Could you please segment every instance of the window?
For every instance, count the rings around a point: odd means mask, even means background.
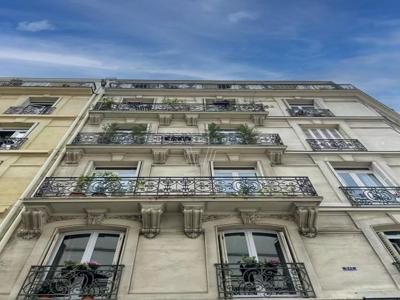
[[[384,233],[387,239],[390,243],[391,245],[395,250],[398,255],[400,255],[400,231],[388,231]]]
[[[14,109],[11,111],[5,113],[10,113],[31,114],[47,114],[51,113],[54,109],[54,105],[59,98],[57,97],[30,97],[22,106],[17,109],[18,110]]]
[[[294,101],[288,100],[290,108],[294,111],[301,111],[305,110],[314,109],[315,108],[314,101],[312,100],[307,100],[305,99],[301,101]]]
[[[18,149],[24,141],[24,139],[27,135],[28,129],[0,129],[0,149],[5,150],[14,149]]]
[[[336,169],[336,171],[339,176],[341,182],[344,186],[351,187],[376,187],[383,186],[382,181],[373,171],[368,168],[364,169]]]
[[[337,129],[333,127],[328,127],[324,128],[303,128],[303,131],[308,139],[342,139],[343,137]]]
[[[215,188],[218,193],[250,195],[259,190],[256,177],[257,177],[257,173],[255,168],[230,168],[218,167],[213,169],[214,180],[214,184]]]
[[[93,176],[96,176],[101,177],[105,175],[103,174],[111,174],[115,176],[122,177],[135,177],[136,175],[136,168],[130,168],[106,167],[95,167],[94,171],[93,172]]]
[[[134,179],[137,175],[137,169],[133,167],[96,167],[94,169],[87,188],[88,192],[94,196],[102,196],[125,195],[131,193],[134,186],[135,181]]]
[[[256,177],[257,173],[255,168],[245,168],[247,167],[239,168],[220,167],[216,167],[215,169],[214,167],[214,176],[217,177]]]

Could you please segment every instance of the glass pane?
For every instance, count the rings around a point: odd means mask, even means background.
[[[214,169],[214,173],[216,177],[232,177],[233,175],[233,170],[223,169]]]
[[[256,177],[256,172],[253,170],[241,170],[238,172],[240,177]]]
[[[333,137],[331,138],[337,139],[341,139],[342,137],[339,132],[336,128],[331,128],[329,129],[330,135]]]
[[[122,177],[135,177],[136,175],[136,169],[132,168],[133,169],[123,168],[120,169],[116,168],[96,168],[94,172],[95,177],[96,176],[100,176],[105,173],[111,173],[117,176]]]
[[[229,263],[236,263],[240,262],[242,257],[245,256],[249,256],[249,251],[248,249],[246,240],[245,235],[242,231],[237,233],[226,233],[225,236],[225,241],[228,260]]]
[[[82,258],[88,242],[90,234],[76,234],[70,235],[65,236],[63,240],[53,261],[53,265],[63,265],[66,261],[81,262]]]
[[[360,173],[356,174],[361,181],[362,181],[363,185],[369,187],[378,186],[382,186],[382,183],[378,180],[374,174],[368,173]]]
[[[311,132],[311,130],[312,129],[307,128],[303,129],[303,130],[307,138],[311,139],[314,138]]]
[[[119,234],[109,234],[101,233],[98,237],[95,246],[91,259],[102,265],[111,265],[113,262],[114,257],[119,238]]]
[[[345,172],[340,172],[339,175],[344,183],[345,186],[358,186],[358,185],[350,175],[349,173]]]
[[[316,139],[322,139],[326,137],[322,135],[321,134],[318,129],[310,129],[310,130],[313,134]]]
[[[256,249],[257,253],[258,259],[261,262],[275,260],[280,261],[284,261],[284,256],[283,258],[282,253],[277,234],[264,233],[258,232],[253,232],[252,234]]]

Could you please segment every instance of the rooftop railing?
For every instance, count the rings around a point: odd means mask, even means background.
[[[95,196],[110,197],[133,196],[137,197],[144,196],[164,197],[209,196],[233,197],[237,196],[266,197],[309,197],[318,196],[308,177],[128,177],[108,176],[102,177],[83,176],[79,177],[48,177],[47,176],[33,197],[90,197]]]
[[[300,109],[298,108],[290,108],[287,110],[292,117],[334,117],[334,114],[328,109],[324,109],[309,107],[304,107]]]
[[[4,113],[5,114],[37,114],[35,115],[49,114],[53,112],[55,108],[50,106],[44,105],[29,105],[25,106],[13,106],[8,108]]]
[[[93,82],[75,81],[56,81],[34,80],[12,79],[8,80],[0,80],[0,87],[51,87],[74,88],[90,88],[95,89],[95,83]]]
[[[0,150],[15,150],[19,149],[22,145],[28,139],[26,138],[15,138],[9,137],[7,138],[0,138]]]

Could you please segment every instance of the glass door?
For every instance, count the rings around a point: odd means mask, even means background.
[[[93,172],[91,182],[89,186],[89,192],[95,195],[100,196],[121,195],[125,195],[132,192],[137,174],[136,168],[128,168],[106,167],[96,167]]]
[[[242,195],[252,194],[259,190],[257,175],[255,168],[214,168],[214,181],[216,190],[220,193],[237,194],[244,194]]]

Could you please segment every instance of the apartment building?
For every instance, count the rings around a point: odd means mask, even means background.
[[[5,246],[0,253],[0,299],[233,299],[237,298],[392,299],[400,298],[400,146],[399,115],[352,85],[324,82],[101,80],[93,80],[99,88],[90,97],[79,96],[74,106],[70,119],[42,117],[46,122],[60,122],[71,130],[52,160],[29,185],[22,200],[21,222],[15,217],[2,241]],[[23,100],[22,96],[5,96],[4,107]],[[37,132],[37,138],[47,142],[49,134]],[[40,118],[36,116],[22,116],[31,123]],[[13,120],[22,121],[20,116],[12,115]]]

